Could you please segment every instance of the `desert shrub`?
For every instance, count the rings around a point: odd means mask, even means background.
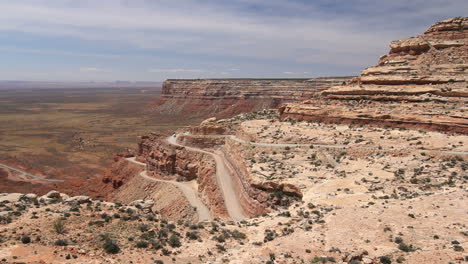
[[[403,239],[400,237],[396,237],[394,241],[395,243],[399,244],[403,242]]]
[[[167,256],[171,254],[171,250],[170,252],[167,248],[162,248],[161,252],[162,252],[163,255]]]
[[[464,248],[463,247],[459,245],[455,245],[454,247],[454,251],[460,252],[464,251]]]
[[[22,235],[21,242],[24,244],[29,244],[31,242],[31,238],[29,236],[25,235],[23,237]]]
[[[391,264],[392,262],[390,257],[388,256],[381,256],[380,259],[379,257],[380,263],[385,264]]]
[[[220,243],[224,243],[225,242],[225,238],[224,235],[221,234],[221,235],[213,237],[215,238],[213,239]]]
[[[87,224],[90,226],[93,226],[94,225],[102,227],[104,226],[106,222],[105,221],[101,221],[99,220],[97,221],[91,221]]]
[[[197,240],[199,237],[198,232],[187,232],[186,235],[190,240]]]
[[[151,231],[144,233],[139,237],[145,240],[150,240],[156,237],[156,233],[154,231]]]
[[[69,243],[65,240],[63,239],[59,239],[55,241],[54,244],[54,245],[59,246],[67,246],[68,244]]]
[[[223,252],[226,251],[225,247],[223,245],[219,244],[216,245],[216,246],[219,252]]]
[[[120,248],[116,242],[112,240],[108,239],[104,242],[103,247],[103,248],[107,253],[112,254],[116,254],[120,252]]]
[[[158,250],[156,249],[160,249],[162,248],[162,244],[158,241],[154,240],[151,240],[150,243],[152,246],[152,248]]]
[[[142,224],[138,226],[138,228],[141,232],[145,232],[149,230],[149,225],[145,224]]]
[[[173,233],[170,237],[168,242],[170,246],[175,248],[176,247],[180,247],[181,245],[181,244],[180,240],[178,236],[174,234]]]
[[[0,224],[8,224],[12,222],[12,221],[11,217],[7,216],[0,216]]]
[[[143,240],[139,241],[134,245],[138,248],[147,248],[148,246],[148,242]]]
[[[415,251],[415,250],[412,245],[408,245],[403,242],[401,242],[400,244],[399,242],[398,248],[402,251],[407,252],[411,252]]]
[[[65,233],[65,225],[64,221],[60,218],[56,220],[53,223],[53,227],[54,231],[58,234],[62,234]]]
[[[234,230],[231,234],[233,238],[238,240],[245,239],[246,239],[246,235],[243,233],[237,230]]]

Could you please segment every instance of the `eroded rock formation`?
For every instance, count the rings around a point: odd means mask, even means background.
[[[318,94],[322,90],[350,81],[353,77],[331,77],[329,78],[301,79],[194,79],[166,80],[163,85],[162,92],[162,97],[154,105],[154,110],[162,113],[171,114],[178,114],[183,113],[193,116],[199,117],[214,116],[223,117],[232,116],[240,113],[269,108],[276,108],[279,104],[287,102],[295,102],[300,101]]]
[[[468,121],[465,114],[468,91],[467,73],[468,65],[468,17],[449,19],[439,22],[432,26],[423,34],[417,37],[391,42],[389,54],[381,57],[377,65],[364,70],[351,84],[332,87],[322,92],[324,99],[314,99],[295,104],[289,104],[280,108],[282,117],[308,120],[337,122],[360,123],[449,131],[463,133],[468,133]],[[356,100],[353,102],[346,102],[341,100]]]
[[[156,178],[174,180],[180,180],[185,181],[196,180],[198,187],[198,192],[204,201],[209,207],[214,217],[226,217],[227,213],[222,196],[217,184],[215,175],[216,169],[214,161],[207,155],[186,150],[184,147],[176,147],[166,142],[165,137],[157,134],[152,134],[142,137],[139,147],[138,155],[147,165],[148,174]]]
[[[377,65],[363,70],[355,85],[341,86],[334,87],[324,92],[325,95],[332,94],[350,95],[357,94],[385,94],[394,95],[398,94],[409,95],[417,95],[427,93],[443,96],[468,97],[467,80],[468,58],[468,18],[454,18],[439,22],[432,26],[422,35],[408,39],[393,41],[390,45],[390,53],[381,57]]]

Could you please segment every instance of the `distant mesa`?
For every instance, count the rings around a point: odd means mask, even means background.
[[[325,77],[309,79],[251,79],[247,78],[231,79],[171,79],[164,81],[162,89],[162,97],[153,106],[154,110],[162,113],[171,114],[183,114],[196,115],[199,117],[207,117],[211,116],[226,117],[232,116],[240,113],[253,111],[268,108],[277,108],[281,103],[292,102],[298,102],[319,95],[321,91],[336,85],[340,85],[350,81],[354,77]]]

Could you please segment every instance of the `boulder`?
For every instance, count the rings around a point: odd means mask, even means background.
[[[201,122],[200,126],[209,125],[207,124],[213,123],[217,121],[217,118],[215,117],[211,117],[213,118],[209,118]]]
[[[47,198],[56,199],[60,199],[61,195],[58,191],[53,190],[49,192],[44,196]]]
[[[0,194],[0,203],[5,202],[15,203],[20,201],[20,200],[24,195],[20,193],[2,193],[4,194]]]
[[[58,201],[58,199],[54,198],[50,198],[46,197],[46,195],[42,196],[39,199],[40,202],[43,203],[48,204],[53,203]]]
[[[70,198],[70,196],[66,194],[62,193],[60,193],[60,198],[63,202],[64,201]]]
[[[28,194],[27,194],[23,197],[25,198],[32,201],[36,200],[38,197],[36,194],[30,193]]]
[[[132,202],[129,205],[142,210],[148,212],[152,211],[152,208],[154,204],[154,201],[152,200],[136,200]]]
[[[90,197],[81,195],[82,196],[76,196],[68,198],[68,199],[64,201],[69,204],[78,204],[89,203],[91,202],[91,198]]]

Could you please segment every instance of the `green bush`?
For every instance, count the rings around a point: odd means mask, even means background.
[[[391,264],[392,262],[390,257],[388,256],[381,256],[380,259],[379,257],[380,263],[385,264]]]
[[[180,247],[181,245],[181,244],[180,240],[178,236],[174,234],[173,233],[170,237],[168,242],[170,246],[175,248],[176,247]]]
[[[68,242],[67,241],[62,239],[57,239],[59,240],[56,240],[54,244],[57,246],[68,246]]]
[[[401,242],[400,244],[399,242],[398,248],[402,251],[407,252],[411,252],[415,251],[415,250],[412,245],[408,245],[403,242]]]
[[[199,237],[198,232],[187,232],[186,235],[190,240],[195,240],[199,239]]]
[[[140,240],[142,241],[138,241],[135,246],[138,248],[147,248],[148,246],[148,242],[146,241]]]
[[[104,242],[103,247],[103,248],[107,253],[112,254],[116,254],[120,252],[120,248],[116,242],[112,240],[108,239]]]
[[[29,244],[31,242],[31,238],[29,236],[25,235],[23,237],[22,235],[21,242],[24,244]]]
[[[232,235],[233,238],[239,240],[246,239],[246,235],[243,233],[237,230],[234,230],[231,235]]]

